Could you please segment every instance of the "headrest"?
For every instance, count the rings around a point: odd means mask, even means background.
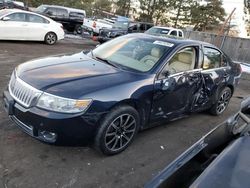
[[[158,48],[154,48],[156,47],[152,48],[151,52],[151,56],[158,58],[160,58],[162,54],[161,55],[161,50]]]
[[[192,54],[187,53],[183,52],[182,52],[178,54],[178,59],[180,62],[188,64],[192,64]]]

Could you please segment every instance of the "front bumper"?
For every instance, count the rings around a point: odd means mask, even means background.
[[[11,120],[23,131],[29,135],[39,140],[49,143],[54,143],[60,140],[70,139],[76,141],[80,141],[86,143],[90,143],[93,139],[95,135],[96,130],[98,127],[98,121],[102,115],[101,113],[97,114],[64,114],[60,113],[52,112],[34,107],[28,109],[23,107],[19,104],[13,99],[8,91],[4,91],[3,96],[4,107]]]

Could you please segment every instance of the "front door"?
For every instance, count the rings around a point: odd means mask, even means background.
[[[13,13],[6,16],[10,19],[5,21],[1,20],[0,23],[0,39],[11,40],[26,40],[25,35],[27,32],[28,27],[27,29],[28,24],[26,21],[26,17],[24,13]]]
[[[200,86],[200,79],[201,73],[199,69],[194,69],[197,65],[198,50],[198,46],[196,47],[186,47],[177,52],[166,65],[162,72],[167,74],[167,76],[161,76],[155,83],[155,89],[154,93],[152,109],[151,114],[151,122],[161,121],[164,119],[169,120],[180,117],[189,110],[192,103],[194,93],[196,93]]]

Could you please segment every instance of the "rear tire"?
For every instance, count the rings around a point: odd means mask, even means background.
[[[139,125],[139,117],[138,113],[133,107],[125,105],[121,105],[123,106],[118,106],[112,109],[110,113],[106,115],[100,124],[100,126],[95,138],[95,148],[101,152],[106,155],[112,155],[117,154],[125,150],[132,142],[138,131]]]
[[[82,29],[81,25],[76,25],[75,28],[75,32],[78,34],[82,34]]]
[[[49,45],[54,45],[57,41],[57,35],[55,33],[51,32],[47,33],[44,39],[45,43]]]
[[[230,88],[227,87],[223,89],[218,96],[216,103],[211,107],[210,112],[212,115],[216,115],[216,116],[220,115],[226,110],[230,100],[232,96],[232,92]]]

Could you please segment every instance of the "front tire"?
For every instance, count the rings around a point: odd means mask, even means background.
[[[118,106],[111,110],[111,112],[105,117],[101,123],[95,139],[95,147],[104,154],[108,155],[112,155],[117,154],[125,150],[132,142],[138,131],[139,125],[139,117],[138,113],[134,108],[130,106],[125,105],[123,106]]]
[[[232,96],[232,92],[230,88],[227,87],[225,88],[221,91],[215,104],[211,107],[210,112],[212,115],[216,115],[217,116],[222,114],[226,109]]]
[[[57,41],[57,35],[55,33],[51,32],[47,33],[44,39],[45,43],[49,45],[54,45]]]

